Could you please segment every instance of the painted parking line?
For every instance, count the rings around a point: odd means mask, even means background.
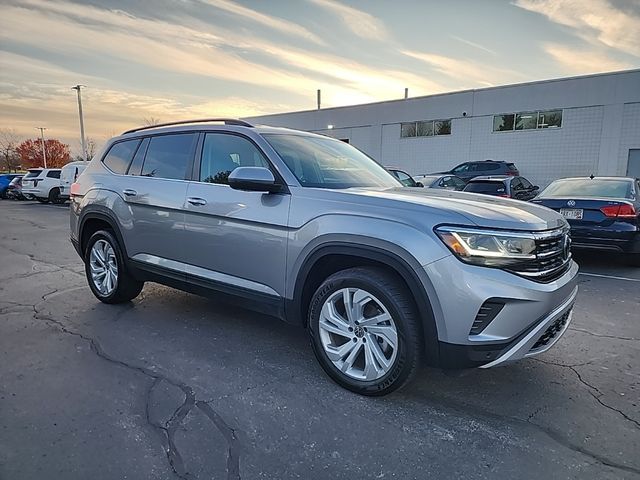
[[[609,275],[592,273],[584,272],[579,272],[579,275],[596,277],[600,278],[604,278],[618,280],[636,282],[640,282],[640,279],[634,278],[624,277]]]

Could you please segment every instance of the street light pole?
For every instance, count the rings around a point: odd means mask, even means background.
[[[46,170],[47,166],[46,151],[45,147],[44,134],[45,127],[36,127],[36,129],[40,130],[41,136],[41,142],[43,157],[44,167]]]
[[[81,88],[85,86],[79,84],[71,88],[77,91],[78,106],[79,112],[79,116],[81,135],[81,141],[83,157],[84,161],[88,161],[87,154],[86,143],[85,136],[83,114],[81,96]]]

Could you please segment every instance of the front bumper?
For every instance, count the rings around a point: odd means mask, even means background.
[[[453,256],[449,256],[423,267],[431,283],[425,287],[431,301],[438,333],[438,364],[444,368],[466,368],[495,365],[547,350],[533,347],[555,321],[571,309],[577,292],[577,280],[578,266],[573,261],[565,273],[556,280],[546,283],[539,283],[499,269],[474,266],[463,263]],[[486,301],[504,304],[498,314],[478,333],[472,334],[473,324]],[[558,332],[543,346],[550,347],[564,332],[564,323]]]

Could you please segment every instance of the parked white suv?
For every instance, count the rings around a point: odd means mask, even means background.
[[[65,201],[69,199],[70,195],[70,187],[87,166],[89,162],[81,161],[74,162],[71,162],[62,167],[59,188],[59,197]]]
[[[60,185],[61,169],[57,168],[52,169],[44,168],[31,168],[22,180],[22,194],[28,199],[35,199],[43,203],[63,203],[67,200],[60,197]]]

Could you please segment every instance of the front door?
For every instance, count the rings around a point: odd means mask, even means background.
[[[237,134],[218,132],[208,132],[204,137],[199,168],[195,168],[197,181],[189,183],[187,193],[186,216],[186,238],[184,246],[190,257],[186,269],[191,279],[243,293],[253,293],[280,301],[284,295],[287,239],[287,225],[290,201],[290,195],[286,193],[266,193],[235,190],[228,185],[228,176],[238,166],[260,166],[271,168],[263,152],[248,138]]]

